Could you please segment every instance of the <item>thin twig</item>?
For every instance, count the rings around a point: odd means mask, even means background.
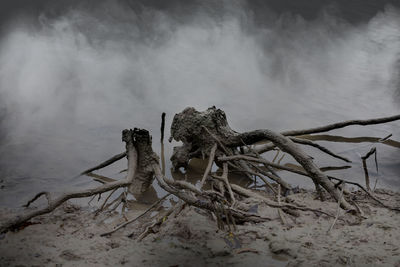
[[[385,204],[375,197],[366,189],[361,185],[359,183],[353,182],[346,180],[330,176],[327,177],[330,179],[331,179],[343,182],[349,184],[351,184],[357,186],[365,192],[368,196],[379,204],[383,207],[387,208],[387,209],[395,211],[400,212],[400,207],[392,207]]]
[[[126,152],[121,152],[123,153],[118,154],[107,160],[103,162],[96,166],[82,172],[81,175],[83,175],[94,171],[108,166],[117,161],[125,157],[126,156]]]
[[[46,198],[49,204],[51,201],[51,197],[49,192],[44,191],[42,192],[41,192],[36,195],[30,200],[26,203],[28,204],[23,205],[23,207],[29,207],[30,205],[31,204],[43,195],[45,195]]]
[[[200,185],[200,189],[202,189],[207,178],[210,172],[214,161],[215,155],[215,153],[217,149],[217,144],[215,143],[212,147],[210,151],[208,164],[201,180]]]
[[[291,189],[290,185],[280,178],[278,174],[267,164],[263,164],[265,167],[270,173],[267,172],[258,167],[257,165],[251,162],[247,162],[249,164],[258,170],[261,174],[265,175],[279,184],[280,184],[286,189],[284,190],[289,190]],[[264,182],[275,194],[277,193],[275,189],[268,182],[262,175],[258,174],[255,175],[259,177],[264,181]],[[244,145],[246,146],[249,151],[254,153],[257,157],[258,158],[263,159],[259,153],[255,150],[253,149],[242,140],[241,140]],[[277,153],[273,161],[274,163],[274,161],[279,154],[280,149],[277,149]]]
[[[376,156],[376,147],[373,147],[367,154],[361,157],[364,171],[365,177],[366,187],[368,191],[371,191],[370,185],[370,181],[368,171],[366,160],[373,154],[375,153]],[[377,165],[377,160],[376,162],[376,167]]]
[[[340,159],[346,162],[352,162],[348,158],[338,155],[326,148],[310,140],[300,138],[290,137],[290,139],[296,143],[306,145],[312,146],[327,154],[332,156],[333,157]]]
[[[363,120],[352,120],[335,123],[327,125],[320,127],[306,129],[298,130],[294,130],[282,132],[280,133],[286,136],[293,136],[310,134],[317,133],[325,132],[346,127],[352,125],[360,125],[364,126],[369,125],[380,124],[398,120],[400,120],[400,114],[398,115],[393,115],[395,116],[377,118],[373,119]]]
[[[160,225],[167,220],[167,219],[172,213],[176,208],[180,208],[181,205],[183,205],[183,204],[179,204],[175,206],[170,208],[164,215],[159,217],[153,224],[145,229],[145,230],[137,239],[139,242],[143,240],[147,235],[151,233],[155,233],[154,230],[155,227],[159,225]],[[132,234],[129,234],[128,237],[132,237],[133,236],[133,232]]]
[[[389,139],[392,135],[392,133],[390,133],[390,134],[383,138],[378,140],[378,142],[382,143],[383,142]]]
[[[287,203],[283,203],[279,204],[271,200],[251,191],[235,184],[231,184],[233,190],[240,194],[248,197],[252,197],[258,199],[262,201],[267,205],[274,208],[281,208],[296,209],[306,211],[310,211],[320,213],[326,215],[330,217],[334,217],[334,216],[324,211],[316,209],[309,208],[304,206],[299,206]]]
[[[84,174],[93,178],[93,180],[94,180],[103,184],[109,183],[117,181],[118,180],[114,179],[104,176],[90,172],[88,173]]]
[[[233,155],[233,152],[226,147],[221,140],[210,131],[207,127],[203,126],[201,127],[207,131],[207,132],[217,143],[226,155]],[[235,168],[240,169],[240,167],[241,167],[246,170],[250,168],[243,162],[239,161],[239,163],[237,167]],[[251,175],[245,172],[245,175],[251,179],[252,179]],[[244,141],[242,140],[241,140],[242,142]]]
[[[234,205],[236,200],[235,199],[234,194],[232,190],[231,186],[228,179],[228,165],[227,163],[223,163],[223,173],[221,177],[223,180],[227,188],[232,202],[232,206]]]
[[[161,126],[160,131],[161,129],[161,136],[160,140],[162,144],[164,140],[164,134],[165,122],[165,118],[166,114],[164,111],[161,116]]]
[[[262,158],[257,158],[245,155],[236,155],[232,156],[224,156],[218,157],[218,160],[221,161],[239,160],[241,159],[266,164],[274,168],[284,170],[302,175],[309,177],[308,176],[308,174],[304,171],[299,170],[282,165],[281,165],[274,163]]]
[[[165,199],[172,194],[168,193],[168,194],[164,196],[160,199],[154,203],[145,211],[139,215],[132,219],[120,225],[114,229],[108,232],[102,234],[99,236],[106,236],[110,235],[115,232],[129,224],[134,222],[139,219],[145,215],[151,210],[155,207]]]
[[[281,208],[278,208],[278,213],[281,219],[283,225],[286,225],[287,223],[286,219],[285,219],[283,214]],[[278,186],[278,192],[277,196],[278,204],[281,205],[281,187],[279,183]]]
[[[269,172],[264,172],[260,167],[253,163],[249,162],[259,173],[254,173],[254,175],[256,175],[261,179],[262,179],[266,186],[267,186],[276,196],[277,192],[273,186],[265,179],[263,175],[265,175],[271,179],[275,181],[277,181],[274,179],[278,178],[272,174],[267,173]]]
[[[164,111],[161,116],[161,136],[160,140],[161,146],[161,167],[163,175],[165,175],[165,171],[166,167],[165,160],[164,136],[165,120],[166,113]]]
[[[327,232],[328,234],[331,231],[335,224],[339,216],[340,212],[340,199],[338,201],[336,215],[333,222],[332,223],[330,227]],[[341,190],[341,193],[340,198],[342,198],[343,196],[344,185]]]
[[[106,198],[101,206],[96,212],[96,214],[97,214],[104,209],[105,206],[107,202],[111,196],[117,189],[117,188],[113,190],[112,190],[108,196]]]
[[[278,157],[280,153],[280,149],[277,149],[277,151],[272,161],[272,162],[276,163],[275,162]]]

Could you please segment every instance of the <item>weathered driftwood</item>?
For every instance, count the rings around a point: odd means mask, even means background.
[[[222,140],[236,134],[230,127],[227,122],[225,114],[222,110],[212,107],[203,112],[198,111],[192,107],[188,107],[181,112],[175,115],[171,127],[171,135],[170,140],[182,141],[183,145],[178,147],[174,147],[174,151],[171,160],[174,168],[186,167],[190,160],[195,157],[200,157],[204,158],[209,156],[211,149],[215,142],[208,133],[204,131],[203,127],[206,128]]]
[[[370,184],[370,182],[368,170],[366,160],[373,154],[375,154],[375,159],[376,169],[378,172],[377,156],[376,147],[373,147],[367,154],[361,157],[362,160],[365,177],[366,187],[368,191],[371,191]]]
[[[81,175],[87,174],[99,169],[101,169],[108,166],[117,161],[118,161],[123,158],[127,156],[126,151],[123,152],[118,154],[103,162],[96,166],[86,170],[81,173]]]
[[[43,208],[36,209],[16,216],[0,223],[0,233],[13,229],[33,218],[50,212],[68,200],[74,198],[79,198],[88,197],[110,191],[114,192],[117,188],[127,187],[132,194],[138,194],[143,193],[153,181],[155,177],[162,188],[193,206],[211,211],[215,210],[213,202],[218,201],[218,196],[210,192],[200,190],[190,183],[183,181],[176,181],[164,176],[159,165],[159,159],[152,149],[151,137],[147,130],[137,129],[132,130],[124,130],[122,134],[123,141],[126,142],[126,152],[128,160],[128,167],[126,179],[110,182],[101,181],[105,184],[98,187],[91,189],[80,190],[63,194],[53,198],[51,193],[47,192],[42,192],[38,194],[25,205],[27,207],[40,197],[45,195],[49,203]],[[254,214],[250,214],[242,210],[226,207],[236,220],[244,222],[246,221],[259,222],[267,220],[267,219]]]
[[[355,125],[365,126],[370,125],[381,124],[390,122],[398,120],[400,120],[400,114],[398,115],[393,115],[395,116],[377,118],[365,120],[352,120],[335,123],[319,127],[311,128],[308,129],[296,130],[287,131],[280,133],[286,136],[294,136],[310,134],[325,132],[350,126]]]
[[[139,135],[143,133],[139,131],[123,131],[123,141],[126,142],[126,146],[128,161],[128,170],[127,177],[123,180],[107,183],[93,189],[87,189],[63,194],[53,198],[49,192],[42,192],[36,195],[33,199],[28,202],[26,206],[28,206],[34,201],[44,194],[47,197],[48,203],[46,207],[30,211],[12,218],[0,224],[0,233],[1,233],[16,227],[21,224],[37,216],[48,213],[52,211],[66,201],[73,198],[77,198],[88,197],[122,187],[130,186],[136,174],[138,157],[137,148],[139,144],[136,139],[140,140]]]
[[[331,156],[342,160],[349,163],[352,161],[350,160],[345,157],[338,155],[326,148],[310,140],[298,138],[292,137],[289,138],[294,142],[300,144],[312,146]]]
[[[136,198],[141,196],[151,185],[154,179],[154,172],[152,166],[154,162],[158,163],[159,159],[157,155],[153,152],[152,147],[152,138],[147,130],[142,130],[137,129],[133,130],[123,130],[126,131],[135,133],[140,131],[143,134],[137,135],[136,133],[135,139],[137,146],[138,161],[137,162],[137,170],[131,183],[129,186],[129,190]],[[128,169],[128,176],[129,174],[129,167]]]
[[[136,221],[145,215],[149,212],[154,208],[160,204],[163,200],[170,196],[170,193],[168,193],[168,194],[161,198],[157,201],[154,203],[142,213],[134,218],[127,221],[117,227],[112,230],[105,233],[101,234],[101,236],[105,236],[110,235],[115,232],[124,227]]]
[[[115,198],[111,203],[107,203],[113,193],[119,188],[125,188],[136,197],[140,195],[147,190],[155,178],[160,186],[166,191],[181,199],[185,203],[209,211],[216,219],[219,227],[223,229],[225,224],[233,224],[243,222],[261,222],[269,219],[247,212],[246,206],[239,202],[242,197],[257,199],[270,206],[278,209],[281,217],[285,221],[280,209],[288,214],[296,214],[296,210],[313,211],[333,217],[336,217],[324,211],[315,210],[292,203],[281,202],[280,185],[287,192],[291,190],[290,186],[275,172],[273,168],[288,170],[309,177],[314,181],[317,190],[325,189],[338,203],[344,209],[362,213],[354,201],[350,206],[345,197],[350,197],[350,193],[343,188],[343,183],[355,184],[365,191],[367,195],[383,206],[396,211],[400,209],[387,206],[359,184],[326,175],[314,163],[311,157],[304,152],[295,142],[304,145],[311,145],[326,153],[346,161],[347,159],[341,157],[313,142],[287,136],[305,134],[330,130],[355,124],[362,125],[381,123],[400,119],[400,115],[384,118],[362,121],[358,120],[339,123],[317,128],[279,133],[268,130],[259,130],[242,133],[236,132],[229,127],[224,111],[212,107],[203,112],[197,111],[193,108],[187,108],[182,112],[175,115],[171,128],[171,139],[182,141],[183,145],[175,148],[171,160],[175,168],[186,167],[191,159],[197,157],[209,157],[209,163],[198,187],[186,181],[176,180],[166,177],[160,166],[158,156],[153,152],[151,136],[148,131],[139,129],[123,131],[122,138],[126,145],[126,151],[83,173],[89,173],[94,170],[107,166],[126,155],[128,159],[127,175],[125,179],[117,181],[98,175],[90,174],[97,180],[104,184],[94,189],[81,190],[54,197],[48,192],[41,192],[28,202],[26,207],[43,195],[47,198],[48,203],[46,207],[28,211],[21,215],[10,219],[0,224],[0,232],[4,232],[18,226],[34,217],[50,212],[69,199],[74,198],[94,196],[105,192],[112,191],[105,200],[100,210],[115,203],[114,208],[124,199],[125,195]],[[229,172],[233,169],[250,177],[254,175],[260,177],[277,197],[278,202],[235,184],[231,184],[229,180]],[[296,169],[268,161],[261,157],[258,150],[250,146],[260,141],[270,141],[269,148],[277,148],[289,154],[301,165],[303,169]],[[211,172],[214,163],[224,168],[221,176]],[[218,186],[211,186],[211,190],[205,190],[203,185],[208,180],[215,182]],[[106,234],[110,234],[137,220],[133,219]],[[268,182],[264,176],[268,177],[279,184],[276,190],[273,185]],[[146,230],[140,237],[146,236],[150,232]],[[169,210],[166,214],[171,214],[173,210]],[[340,181],[334,185],[333,180]]]
[[[340,194],[338,190],[328,178],[314,163],[311,157],[307,154],[289,138],[279,133],[274,132],[270,130],[258,130],[242,133],[238,133],[232,130],[227,121],[225,113],[222,110],[212,107],[203,112],[199,112],[192,108],[187,108],[181,113],[175,115],[171,128],[171,137],[177,141],[182,141],[183,145],[179,147],[174,147],[174,153],[171,158],[174,168],[185,167],[191,159],[200,155],[204,155],[209,156],[211,149],[214,144],[213,140],[210,139],[210,135],[216,136],[225,147],[230,149],[232,154],[236,154],[236,149],[244,144],[251,145],[261,141],[268,140],[285,152],[289,153],[299,163],[300,163],[317,187],[321,186],[333,197],[340,202],[341,206],[347,210],[353,209],[351,205],[344,199],[340,199]]]
[[[47,205],[43,208],[33,210],[9,219],[0,224],[0,233],[16,227],[21,224],[37,216],[51,212],[56,208],[68,200],[74,198],[79,198],[88,197],[117,189],[123,187],[132,187],[134,184],[139,186],[139,190],[134,187],[133,192],[143,191],[145,186],[150,185],[154,177],[151,166],[149,168],[146,164],[154,160],[157,161],[153,153],[148,153],[147,149],[151,144],[151,139],[147,130],[133,129],[135,130],[124,130],[122,134],[122,139],[126,144],[126,153],[128,160],[128,169],[126,178],[122,180],[106,183],[96,188],[64,193],[59,196],[53,197],[51,193],[47,192],[42,192],[37,195],[25,205],[27,207],[41,196],[45,195],[48,201]]]

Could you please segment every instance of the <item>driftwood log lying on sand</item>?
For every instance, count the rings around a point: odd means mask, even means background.
[[[268,130],[258,130],[242,133],[238,133],[230,128],[225,113],[213,106],[202,113],[190,107],[175,115],[171,128],[171,140],[181,141],[183,145],[175,147],[171,160],[174,168],[186,167],[192,158],[210,158],[199,186],[186,181],[176,180],[166,177],[161,169],[158,156],[153,152],[151,136],[147,130],[139,129],[122,131],[122,139],[126,144],[126,151],[115,156],[101,164],[84,172],[86,174],[109,165],[127,155],[128,161],[127,177],[121,181],[103,180],[103,185],[96,188],[67,193],[54,197],[48,192],[41,192],[28,202],[26,207],[43,195],[48,199],[47,207],[26,212],[19,216],[0,223],[0,232],[5,232],[15,228],[34,217],[50,212],[69,199],[93,196],[111,191],[98,212],[113,206],[112,210],[126,200],[126,194],[130,193],[137,198],[146,191],[155,179],[164,190],[180,199],[185,203],[207,211],[215,218],[220,228],[242,222],[260,222],[268,219],[249,212],[249,208],[241,201],[245,198],[252,198],[264,203],[288,214],[294,215],[299,211],[305,210],[336,217],[321,210],[316,210],[293,203],[286,203],[283,198],[292,191],[291,186],[278,175],[276,170],[282,169],[300,174],[311,178],[322,201],[325,191],[344,209],[357,216],[363,213],[351,199],[351,194],[344,188],[345,180],[328,176],[320,170],[313,161],[312,157],[305,153],[299,145],[310,145],[334,157],[347,161],[347,159],[309,140],[302,139],[299,135],[323,132],[352,125],[364,125],[384,123],[400,119],[400,115],[378,119],[349,121],[311,129],[290,131],[279,133]],[[230,183],[229,176],[230,171],[238,171],[251,178],[259,176],[275,195],[269,197],[263,196],[252,190]],[[300,164],[303,169],[295,169],[265,160],[260,154],[271,149],[278,149],[289,154]],[[389,207],[373,197],[370,191],[356,183],[351,183],[358,186],[379,204],[394,211],[400,211],[398,207]],[[117,198],[109,202],[110,196],[119,188],[124,188],[124,192]],[[211,172],[214,163],[221,167],[223,173]],[[261,141],[269,142],[257,147],[252,146]],[[210,181],[211,189],[205,189],[204,184]],[[114,230],[105,234],[111,234]]]

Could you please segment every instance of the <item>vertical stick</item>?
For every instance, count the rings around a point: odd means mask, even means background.
[[[340,212],[340,200],[342,199],[344,190],[344,184],[341,189],[340,198],[339,198],[337,206],[337,210],[336,215],[333,222],[327,232],[328,233],[332,230],[339,216]]]
[[[202,179],[200,183],[200,189],[202,189],[202,188],[205,183],[208,176],[210,172],[214,161],[215,155],[217,148],[217,144],[215,143],[211,149],[210,151],[208,164],[204,173]]]
[[[369,191],[371,191],[370,185],[370,181],[367,167],[366,163],[366,159],[364,157],[362,160],[363,168],[365,176],[366,189]]]
[[[165,118],[166,114],[164,111],[161,116],[161,143],[163,143],[164,139],[164,134],[165,122]]]
[[[278,213],[281,219],[283,225],[286,225],[287,223],[285,219],[282,211],[281,208],[278,208]],[[278,184],[278,192],[277,196],[278,204],[281,205],[281,186],[282,185]]]
[[[162,174],[165,175],[165,162],[164,145],[164,136],[165,122],[165,118],[166,114],[164,111],[161,116],[161,136],[160,140],[161,142],[161,164]]]
[[[164,148],[164,144],[165,143],[161,142],[161,166],[162,174],[165,175],[165,155]]]
[[[368,191],[371,191],[370,185],[370,181],[366,161],[372,154],[375,154],[376,157],[376,148],[374,146],[365,156],[361,157],[362,159],[363,167],[365,175],[365,177],[366,187]],[[377,160],[375,156],[375,161],[377,170],[378,172],[377,161]]]

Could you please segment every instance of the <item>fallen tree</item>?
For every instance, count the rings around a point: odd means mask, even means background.
[[[359,184],[326,175],[313,161],[312,157],[304,152],[300,145],[312,146],[333,157],[349,162],[349,160],[310,140],[303,139],[300,135],[324,132],[352,125],[368,125],[400,120],[400,115],[376,119],[347,121],[316,128],[279,133],[268,130],[257,130],[243,133],[239,133],[231,129],[222,110],[212,107],[202,113],[190,107],[175,115],[171,127],[171,140],[181,141],[183,145],[175,147],[171,159],[172,164],[175,169],[186,167],[193,158],[208,158],[208,165],[198,186],[186,181],[172,179],[165,176],[159,162],[159,158],[152,149],[152,140],[148,131],[143,129],[123,130],[122,139],[126,144],[126,151],[119,154],[93,168],[82,173],[90,174],[104,184],[95,188],[66,193],[55,197],[49,192],[42,192],[38,194],[27,203],[26,208],[42,196],[46,196],[48,204],[43,208],[35,209],[0,223],[0,232],[11,230],[35,217],[52,211],[69,199],[94,196],[107,192],[111,192],[97,212],[109,209],[114,210],[122,203],[126,203],[127,193],[139,198],[148,189],[155,179],[164,190],[180,199],[182,203],[174,207],[161,219],[156,221],[153,226],[158,225],[176,209],[186,205],[194,206],[210,213],[216,220],[220,228],[229,227],[245,222],[261,222],[269,219],[250,212],[242,200],[246,198],[252,198],[278,209],[282,218],[281,210],[293,217],[300,211],[310,211],[328,216],[336,217],[322,210],[317,210],[294,203],[285,202],[284,196],[292,193],[292,187],[278,175],[277,170],[282,169],[309,177],[314,183],[321,200],[325,198],[325,191],[343,209],[355,216],[359,216],[363,213],[352,199],[351,193],[346,190],[344,184],[350,183],[358,186],[380,205],[395,211],[400,211],[399,207],[389,207],[375,198],[371,192]],[[228,173],[233,171],[237,171],[250,178],[260,177],[273,194],[268,196],[261,195],[256,192],[230,182]],[[128,160],[127,178],[118,181],[92,174],[92,171],[105,167],[126,156]],[[265,160],[260,154],[273,149],[278,149],[292,156],[300,165],[302,169],[296,169]],[[222,169],[222,174],[210,172],[214,163]],[[120,188],[124,189],[120,196],[110,201],[112,194]],[[137,219],[133,219],[123,225],[105,234],[110,234]],[[141,239],[153,228],[149,226],[139,239]],[[265,145],[255,146],[261,141],[268,141]],[[207,181],[211,186],[207,190],[204,185]]]

